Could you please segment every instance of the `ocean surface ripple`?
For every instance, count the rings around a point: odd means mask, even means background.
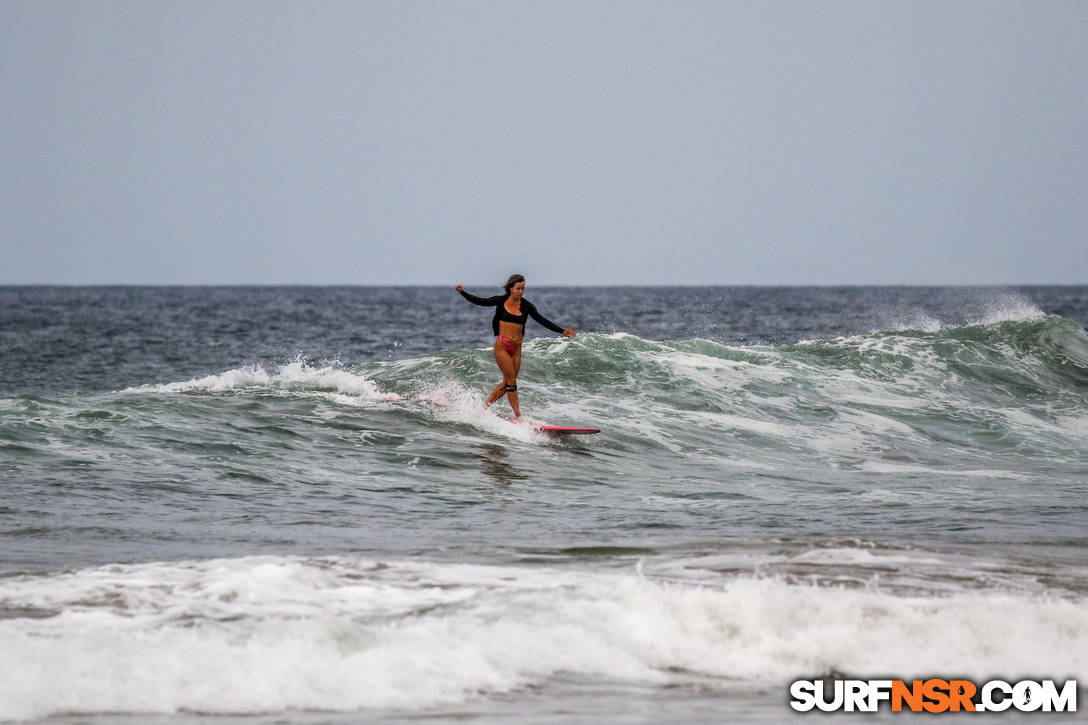
[[[114,723],[142,714],[182,723],[268,716],[268,722],[463,722],[650,722],[791,721],[784,682],[835,671],[867,676],[1088,677],[1088,287],[1007,289],[531,288],[526,294],[550,317],[580,329],[572,341],[529,326],[519,387],[528,422],[602,427],[600,436],[554,439],[512,421],[505,401],[485,410],[481,402],[497,380],[486,314],[439,288],[0,288],[0,720]]]

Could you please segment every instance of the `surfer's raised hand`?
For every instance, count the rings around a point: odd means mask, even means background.
[[[567,329],[562,332],[563,336],[569,338],[573,338],[577,335],[573,327]]]
[[[455,285],[454,289],[459,293],[463,291],[463,286],[459,284],[457,285]]]

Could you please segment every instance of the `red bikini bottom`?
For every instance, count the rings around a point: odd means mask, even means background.
[[[498,340],[503,346],[509,355],[512,357],[521,346],[521,341],[515,341],[499,335]]]

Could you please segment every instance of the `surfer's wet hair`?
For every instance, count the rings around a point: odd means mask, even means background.
[[[509,293],[514,285],[520,282],[525,282],[525,277],[520,274],[512,274],[507,281],[503,286],[505,291]]]

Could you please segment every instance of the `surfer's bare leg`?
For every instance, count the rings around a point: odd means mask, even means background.
[[[521,347],[519,346],[516,352],[512,357],[513,377],[512,385],[516,388],[517,379],[520,369],[522,356]],[[516,390],[507,392],[507,398],[510,404],[516,418],[520,419],[521,416],[519,402],[518,394]]]
[[[505,383],[500,383],[491,393],[484,404],[485,408],[489,406],[505,394]]]
[[[521,353],[519,348],[515,356],[511,356],[502,344],[496,342],[494,352],[496,361],[504,379],[502,383],[494,389],[489,397],[485,402],[485,406],[489,406],[501,397],[506,394],[516,417],[521,418],[516,389],[517,371],[520,366]],[[516,390],[509,390],[513,386]]]
[[[496,362],[501,372],[503,373],[504,381],[496,386],[485,401],[484,406],[488,407],[500,398],[506,393],[506,384],[507,372],[505,366],[510,366],[510,357],[501,343],[496,339],[493,351]]]

